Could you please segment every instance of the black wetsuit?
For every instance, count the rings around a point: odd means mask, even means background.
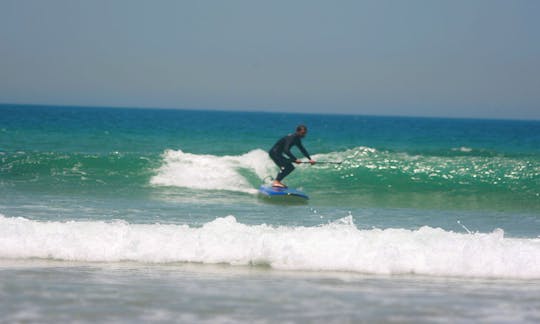
[[[280,171],[277,176],[276,180],[280,181],[284,178],[294,170],[293,162],[298,159],[292,154],[290,150],[292,146],[297,146],[304,156],[311,160],[311,158],[308,152],[303,146],[301,142],[301,137],[295,133],[286,136],[277,141],[275,145],[269,150],[269,155],[274,162],[280,167]]]

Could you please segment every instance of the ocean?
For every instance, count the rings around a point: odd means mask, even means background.
[[[13,105],[0,106],[0,322],[67,322],[291,322],[540,322],[540,121],[425,118],[279,113]],[[278,173],[267,152],[279,138],[294,131],[297,124],[306,124],[309,130],[303,144],[315,160],[343,162],[339,164],[301,164],[283,182],[304,191],[311,197],[307,204],[271,203],[257,195],[257,188]]]

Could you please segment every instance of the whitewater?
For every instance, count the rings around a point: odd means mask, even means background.
[[[39,222],[21,218],[7,218],[3,215],[0,219],[0,258],[40,258],[72,261],[105,262],[133,261],[155,263],[187,262],[208,263],[225,263],[233,265],[268,265],[275,269],[321,271],[350,271],[375,274],[415,274],[440,276],[540,279],[540,239],[527,239],[505,238],[502,230],[498,229],[491,233],[478,233],[464,234],[445,231],[439,228],[423,227],[417,230],[393,229],[359,229],[353,224],[352,217],[344,218],[332,223],[315,227],[293,227],[260,225],[251,226],[240,223],[232,216],[216,219],[197,228],[186,225],[130,224],[122,221],[110,222]]]

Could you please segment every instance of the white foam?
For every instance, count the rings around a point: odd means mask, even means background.
[[[197,189],[216,190],[226,190],[252,193],[256,193],[256,190],[240,172],[243,169],[253,173],[258,176],[260,181],[277,170],[265,151],[257,149],[238,156],[226,156],[202,155],[187,153],[180,150],[166,150],[163,155],[163,165],[156,171],[156,175],[152,177],[150,181],[152,185],[174,186]]]
[[[376,149],[368,147],[363,146],[359,146],[354,148],[341,151],[326,153],[317,154],[312,157],[317,161],[324,161],[341,162],[343,163],[338,165],[334,164],[316,164],[316,168],[335,169],[340,169],[344,168],[351,169],[357,168],[361,166],[368,168],[374,167],[370,164],[365,164],[364,160],[369,157],[375,155],[379,153]]]
[[[186,225],[130,224],[121,221],[113,222],[44,222],[0,216],[0,258],[24,259],[29,258],[49,258],[65,260],[113,262],[127,260],[153,263],[174,262],[228,263],[234,265],[267,264],[277,269],[324,271],[350,271],[377,274],[403,274],[407,273],[442,276],[517,278],[540,278],[540,239],[505,238],[502,230],[486,233],[463,234],[446,231],[438,228],[423,227],[417,230],[395,229],[357,229],[350,216],[336,223],[315,227],[277,227],[265,225],[252,226],[239,223],[231,216],[219,218],[200,227],[190,227]]]
[[[256,149],[247,153],[236,156],[222,156],[188,153],[181,150],[167,150],[162,154],[163,164],[156,170],[156,174],[151,178],[150,184],[160,186],[171,186],[207,190],[225,190],[252,193],[257,193],[256,186],[268,176],[275,176],[278,170],[265,151],[261,149]],[[316,160],[333,161],[345,161],[344,165],[348,167],[358,167],[362,157],[375,153],[375,149],[367,147],[358,147],[341,152],[333,152],[325,154],[317,154],[312,157]],[[257,183],[250,183],[241,171],[248,171],[258,176]],[[319,164],[317,168],[333,168],[337,165],[327,164]]]
[[[465,153],[469,153],[473,151],[473,149],[468,147],[460,146],[462,147],[456,148],[452,148],[452,151],[457,151]]]

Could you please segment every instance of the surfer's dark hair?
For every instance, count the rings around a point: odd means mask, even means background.
[[[307,131],[307,127],[305,125],[301,124],[302,125],[298,125],[296,128],[296,132],[299,132],[303,130]]]

